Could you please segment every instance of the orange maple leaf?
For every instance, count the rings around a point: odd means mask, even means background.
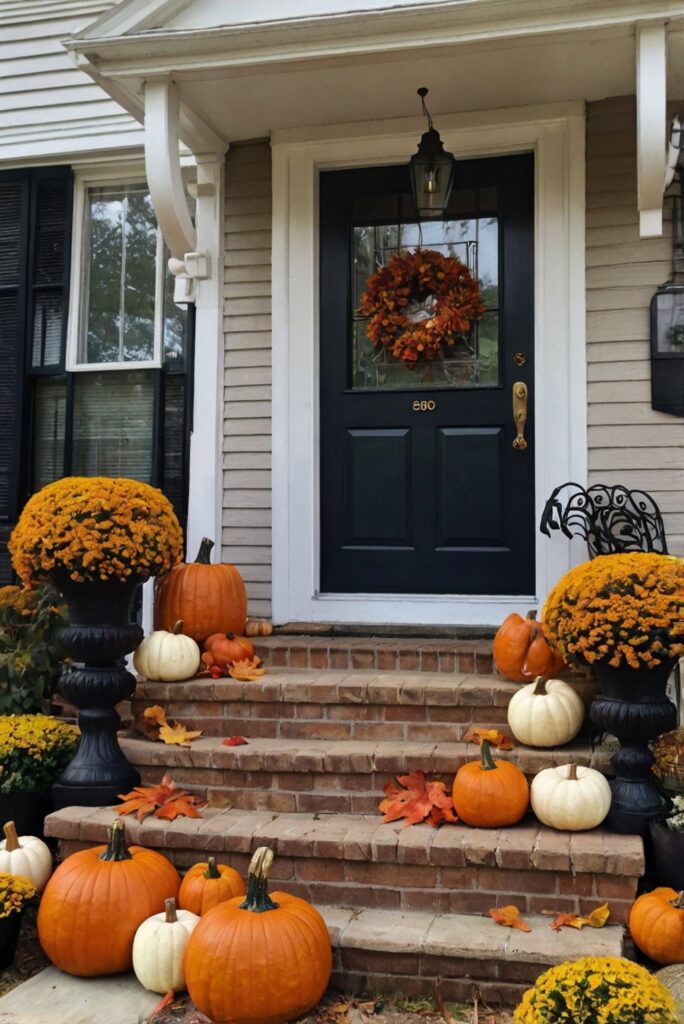
[[[194,818],[200,817],[198,806],[199,800],[195,795],[185,794],[180,793],[172,800],[168,801],[155,812],[155,816],[164,819],[173,820],[179,816],[186,816]]]
[[[607,923],[610,913],[608,903],[596,908],[586,917],[581,916],[569,913],[561,913],[557,915],[551,924],[552,930],[559,930],[565,927],[572,927],[577,929],[581,929],[586,926],[597,928],[603,927]]]
[[[520,913],[517,907],[513,905],[509,905],[499,908],[493,908],[488,911],[490,917],[494,920],[496,924],[517,929],[526,932],[530,932],[531,928],[522,920]]]
[[[471,726],[464,735],[462,739],[465,743],[473,742],[480,746],[483,740],[487,740],[491,745],[501,750],[510,750],[514,748],[514,744],[512,739],[498,730],[481,727]]]
[[[199,730],[189,731],[181,722],[176,722],[172,725],[166,722],[159,730],[159,739],[167,744],[176,744],[190,747],[193,740],[201,737],[203,731]]]
[[[150,814],[160,817],[174,819],[178,814],[197,818],[199,808],[207,804],[194,795],[182,790],[178,790],[170,774],[166,773],[156,786],[136,787],[127,794],[118,794],[123,803],[113,808],[121,815],[136,812],[137,821],[141,821]]]
[[[267,670],[259,667],[261,663],[259,658],[255,656],[252,658],[246,658],[242,660],[234,662],[228,669],[228,674],[233,678],[239,681],[253,681],[264,675]]]
[[[392,779],[384,785],[385,798],[379,805],[379,810],[383,813],[385,822],[397,821],[401,818],[405,819],[404,827],[425,821],[435,827],[445,822],[458,822],[452,799],[447,793],[444,782],[426,780],[424,772],[419,770],[406,775],[396,777],[399,787]]]

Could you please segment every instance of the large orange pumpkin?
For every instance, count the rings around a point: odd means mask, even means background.
[[[546,639],[543,623],[536,621],[536,611],[529,611],[525,619],[516,613],[511,613],[504,621],[495,636],[493,647],[494,662],[499,672],[505,677],[513,681],[525,681],[541,676],[545,678],[555,678],[565,667],[565,663],[561,655],[551,649]]]
[[[183,620],[183,632],[201,644],[212,634],[231,632],[239,634],[244,630],[247,612],[247,596],[244,582],[238,570],[231,564],[211,564],[210,557],[213,541],[203,538],[195,563],[180,563],[155,581],[154,604],[154,630],[169,629],[179,620]]]
[[[660,887],[638,897],[631,909],[629,917],[629,927],[633,940],[642,952],[658,963],[665,965],[684,963],[684,892],[677,893],[673,888]]]
[[[178,905],[200,917],[220,903],[235,897],[244,896],[246,892],[245,884],[237,871],[229,866],[222,864],[217,865],[215,858],[210,856],[206,862],[196,864],[187,871],[180,886]]]
[[[468,825],[484,828],[494,828],[507,826],[517,823],[527,811],[529,803],[529,787],[526,777],[517,766],[506,760],[493,760],[488,740],[483,740],[481,746],[481,759],[461,765],[456,775],[453,786],[453,802],[458,817]]]
[[[192,935],[186,951],[184,966],[188,991],[198,1009],[219,1024],[280,1024],[297,1019],[317,1004],[328,986],[332,968],[332,954],[327,928],[320,914],[304,900],[285,893],[268,894],[267,879],[274,853],[263,846],[254,853],[249,870],[247,896],[220,903],[201,918]]]
[[[133,939],[140,924],[149,917],[164,910],[165,899],[177,896],[180,880],[178,873],[171,863],[159,853],[136,846],[125,848],[123,822],[117,820],[110,829],[108,844],[74,853],[60,865],[49,880],[41,900],[38,915],[38,934],[43,949],[53,964],[66,973],[85,977],[120,973],[131,969]]]

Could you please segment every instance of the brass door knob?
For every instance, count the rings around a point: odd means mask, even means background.
[[[514,422],[517,433],[513,443],[513,448],[517,451],[524,451],[528,446],[524,436],[527,414],[528,392],[528,387],[526,383],[518,381],[514,383],[512,392],[513,396],[513,414]]]

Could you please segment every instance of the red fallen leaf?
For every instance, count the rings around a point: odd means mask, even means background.
[[[509,905],[499,908],[493,908],[488,911],[490,917],[494,920],[496,924],[517,929],[526,932],[531,932],[531,928],[520,918],[520,913],[517,907],[513,905]]]
[[[228,747],[232,747],[242,745],[247,745],[248,741],[245,737],[239,736],[232,736],[222,740],[222,744]]]
[[[385,822],[392,822],[404,817],[405,821],[404,827],[425,821],[435,827],[445,822],[457,822],[458,818],[455,813],[451,796],[446,793],[445,784],[439,781],[427,781],[423,771],[416,771],[410,774],[396,777],[399,787],[392,779],[383,786],[386,798],[379,805],[379,810],[383,813]]]
[[[514,748],[514,744],[512,739],[498,730],[472,726],[464,735],[462,740],[467,743],[473,742],[480,746],[482,741],[486,740],[493,746],[501,750],[510,750]]]

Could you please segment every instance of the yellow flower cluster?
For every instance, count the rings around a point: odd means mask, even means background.
[[[181,560],[183,539],[180,525],[170,503],[159,490],[146,484],[123,478],[85,477],[68,477],[47,486],[29,500],[10,539],[9,548],[15,570],[26,585],[56,573],[66,573],[76,582],[116,579],[123,581],[132,576],[145,577],[162,574]]]
[[[615,957],[586,957],[573,962],[567,962],[547,970],[524,995],[514,1014],[514,1024],[605,1024],[677,1024],[678,1019],[673,998],[667,989],[644,968],[631,961]]]
[[[9,586],[0,587],[0,612],[4,610],[13,612],[23,617],[29,618],[34,614],[37,608],[39,596],[37,591],[22,587],[9,585]]]
[[[548,595],[543,612],[543,619],[550,644],[560,650],[566,659],[574,655],[590,663],[601,661],[613,667],[651,668],[684,654],[684,561],[671,556],[635,552],[598,557],[569,571]]]
[[[80,735],[78,728],[49,716],[38,714],[0,716],[0,792],[10,792],[15,790],[44,791],[50,788],[56,777],[66,765],[75,751]]]
[[[36,889],[30,880],[22,876],[17,876],[6,873],[0,873],[0,919],[7,918],[10,914],[22,912],[25,903],[36,895]]]

